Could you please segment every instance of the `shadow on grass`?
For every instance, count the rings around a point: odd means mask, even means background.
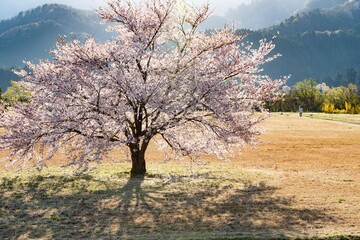
[[[36,238],[55,239],[161,239],[177,238],[192,239],[227,238],[252,236],[264,238],[293,236],[299,234],[299,229],[305,229],[308,225],[324,224],[336,221],[319,210],[309,208],[299,209],[293,207],[294,199],[275,196],[276,189],[263,183],[255,184],[248,182],[237,184],[223,184],[222,179],[211,178],[207,175],[187,176],[170,176],[164,177],[159,175],[127,180],[121,175],[107,180],[99,180],[90,175],[86,175],[70,177],[58,176],[43,177],[39,176],[31,178],[25,182],[17,178],[3,179],[0,186],[0,239]]]

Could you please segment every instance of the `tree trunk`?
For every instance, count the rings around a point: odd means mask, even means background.
[[[136,177],[141,177],[145,175],[146,173],[146,168],[145,153],[149,142],[150,141],[146,140],[141,143],[143,144],[132,144],[129,146],[131,154],[132,165],[131,174],[131,178]]]

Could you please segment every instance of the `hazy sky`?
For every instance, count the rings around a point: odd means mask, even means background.
[[[95,9],[100,5],[104,4],[104,0],[0,0],[0,19],[7,19],[15,16],[21,11],[25,11],[31,8],[34,8],[43,4],[48,3],[58,3],[63,4],[70,5],[76,8],[87,9]],[[205,2],[209,2],[212,9],[214,9],[214,13],[218,15],[223,15],[231,7],[237,6],[242,3],[250,3],[252,0],[186,0],[189,2],[198,3]]]

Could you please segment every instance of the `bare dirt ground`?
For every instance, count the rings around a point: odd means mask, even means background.
[[[282,115],[274,114],[271,118],[262,123],[263,128],[268,129],[267,133],[260,137],[260,145],[255,149],[246,149],[242,155],[237,158],[238,164],[244,168],[265,173],[274,178],[263,181],[276,188],[274,195],[284,197],[293,197],[292,207],[300,209],[307,208],[317,209],[324,214],[329,221],[315,221],[298,229],[301,233],[313,235],[329,235],[350,234],[360,236],[360,125],[307,118],[301,118],[294,114]],[[349,116],[354,120],[354,116]]]
[[[259,137],[259,144],[256,148],[246,147],[242,153],[229,162],[221,162],[212,158],[203,158],[204,165],[189,164],[175,161],[163,163],[164,158],[153,146],[147,154],[149,175],[143,179],[128,180],[129,163],[123,162],[117,163],[109,161],[90,173],[79,176],[69,175],[68,171],[52,168],[40,174],[30,173],[23,176],[17,176],[7,171],[0,175],[0,239],[180,239],[236,239],[244,237],[257,238],[296,238],[346,236],[360,237],[360,125],[317,119],[306,117],[301,118],[294,114],[274,114],[259,125],[267,132]],[[63,156],[57,156],[54,162],[63,161]]]

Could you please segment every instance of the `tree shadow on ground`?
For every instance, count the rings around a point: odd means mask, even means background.
[[[283,237],[296,235],[309,226],[333,223],[337,220],[319,210],[310,208],[300,209],[294,207],[294,199],[276,196],[276,188],[263,183],[242,182],[241,184],[223,184],[222,179],[212,178],[205,174],[194,176],[149,176],[142,178],[125,180],[120,178],[108,180],[99,180],[89,175],[84,175],[72,178],[56,177],[34,177],[24,184],[18,178],[8,179],[3,179],[0,188],[0,239],[35,238],[54,239],[134,239],[203,238],[207,238],[223,236]],[[98,189],[90,189],[95,183]]]

